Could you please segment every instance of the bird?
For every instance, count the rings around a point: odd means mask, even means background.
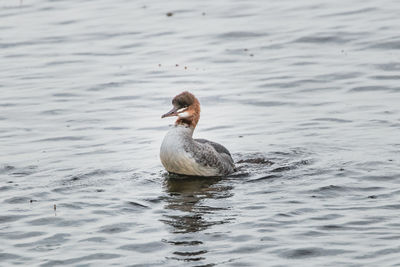
[[[229,175],[235,171],[235,166],[231,155],[227,148],[220,144],[204,139],[193,139],[193,133],[200,118],[200,102],[191,92],[185,91],[173,97],[172,103],[173,108],[168,112],[161,116],[161,118],[172,117],[176,116],[177,120],[167,133],[164,138],[160,148],[160,156],[161,162],[165,169],[170,173],[191,176],[220,177]]]

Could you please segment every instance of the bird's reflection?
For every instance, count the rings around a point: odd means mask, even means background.
[[[203,235],[199,234],[202,231],[210,228],[214,225],[224,224],[230,221],[225,212],[231,207],[222,205],[218,200],[232,196],[232,186],[229,185],[229,181],[223,178],[185,177],[179,177],[168,175],[164,181],[164,188],[167,194],[165,208],[166,212],[162,221],[171,227],[172,236],[164,241],[175,246],[177,251],[172,252],[174,255],[169,258],[187,262],[192,261],[204,261],[207,251],[203,246],[205,242]]]

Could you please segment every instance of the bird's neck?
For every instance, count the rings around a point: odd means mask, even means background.
[[[173,127],[173,132],[181,136],[185,136],[191,138],[192,138],[193,134],[195,128],[183,123],[179,123],[181,124],[175,124],[174,129]]]
[[[196,125],[191,120],[183,118],[178,118],[176,122],[175,121],[175,126],[183,129],[187,129],[188,133],[189,131],[191,136],[192,135],[195,129]]]

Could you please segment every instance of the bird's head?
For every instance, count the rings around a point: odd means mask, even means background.
[[[177,116],[178,118],[175,124],[185,124],[191,127],[195,128],[197,124],[200,117],[200,104],[198,100],[194,95],[186,91],[179,94],[173,98],[172,102],[173,108],[168,112],[164,114],[161,118]]]

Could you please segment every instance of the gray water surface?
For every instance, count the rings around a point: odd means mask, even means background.
[[[74,266],[182,266],[400,266],[400,133],[400,3],[394,0],[348,1],[142,1],[106,0],[87,1],[13,0],[0,2],[0,265],[45,266],[69,265]],[[178,178],[167,174],[161,165],[158,154],[161,140],[174,120],[160,118],[171,106],[171,98],[185,89],[195,93],[202,105],[201,119],[194,135],[224,144],[231,152],[240,171],[223,178]]]

